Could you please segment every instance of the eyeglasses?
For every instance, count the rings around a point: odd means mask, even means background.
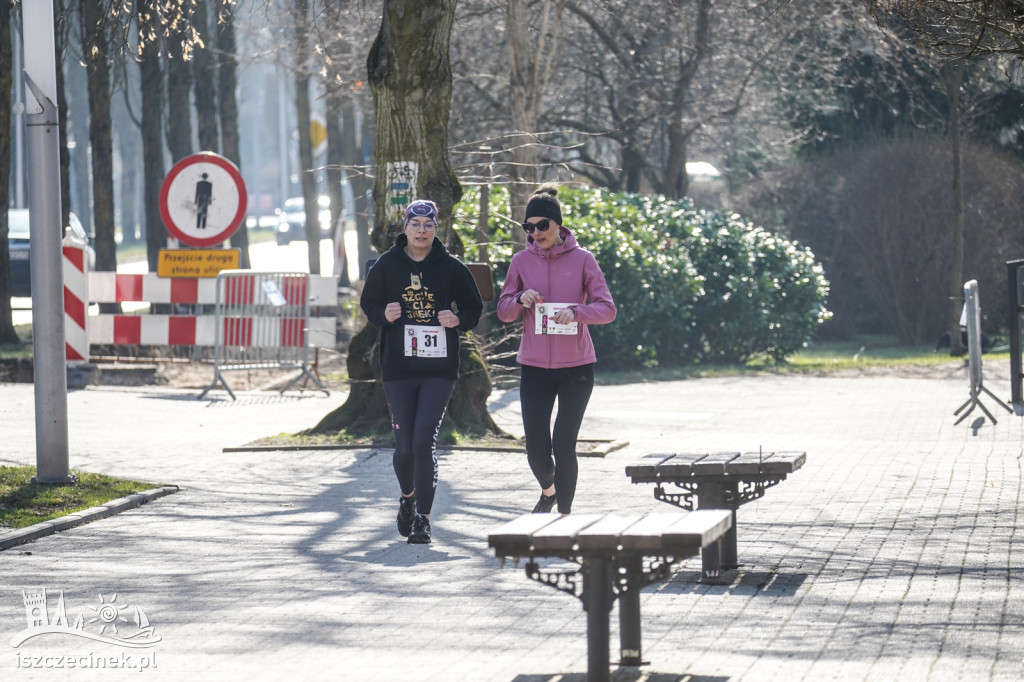
[[[551,227],[552,221],[546,218],[534,223],[525,222],[521,224],[527,234],[533,234],[534,230],[545,232]]]
[[[436,228],[436,224],[431,217],[429,220],[420,222],[410,221],[406,223],[407,228],[411,228],[415,231],[419,231],[428,232]]]

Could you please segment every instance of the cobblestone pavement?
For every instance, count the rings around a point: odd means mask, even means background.
[[[0,552],[0,680],[15,680],[316,680],[582,682],[586,672],[586,619],[578,600],[526,579],[522,566],[500,565],[485,546],[488,531],[532,507],[538,493],[522,453],[459,451],[442,455],[432,546],[407,545],[393,528],[397,497],[389,452],[366,449],[223,453],[258,437],[312,426],[344,397],[247,392],[237,400],[196,400],[194,391],[92,387],[68,394],[72,467],[183,487],[182,491],[125,513]],[[630,443],[602,458],[583,458],[574,512],[667,511],[646,486],[629,484],[623,468],[651,451],[805,449],[807,465],[738,513],[740,566],[723,586],[698,585],[699,559],[685,561],[669,581],[646,589],[642,597],[644,655],[650,665],[612,669],[619,682],[819,680],[1017,680],[1024,678],[1024,538],[1020,516],[1022,420],[988,404],[999,424],[969,418],[955,426],[953,412],[968,396],[965,379],[765,376],[597,387],[582,435]],[[87,631],[135,631],[134,605],[142,606],[160,642],[137,650],[67,635],[40,635],[15,648],[6,643],[26,626],[23,590],[46,587],[51,615],[62,593],[69,623],[83,614]],[[35,462],[32,386],[0,385],[4,434],[0,464]],[[495,419],[512,433],[521,433],[515,390],[493,395]],[[616,609],[612,612],[612,651],[618,640]],[[1009,386],[989,385],[999,396]]]

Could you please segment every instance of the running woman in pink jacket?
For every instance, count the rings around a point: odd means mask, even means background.
[[[605,324],[614,320],[617,311],[602,271],[592,253],[579,247],[573,233],[563,225],[556,184],[544,184],[528,200],[523,228],[528,234],[526,249],[514,255],[496,308],[499,319],[509,323],[523,315],[524,328],[517,359],[521,366],[520,397],[528,461],[542,491],[533,513],[549,513],[557,502],[558,513],[569,514],[574,500],[578,473],[576,443],[582,420],[593,389],[595,350],[587,327],[592,324]],[[550,419],[557,399],[558,411],[552,428]]]

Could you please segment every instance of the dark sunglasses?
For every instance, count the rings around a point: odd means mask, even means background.
[[[527,234],[533,234],[535,229],[542,232],[546,232],[551,226],[551,221],[545,218],[535,223],[523,222],[522,226]]]

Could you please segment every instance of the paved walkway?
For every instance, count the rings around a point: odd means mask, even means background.
[[[92,387],[68,394],[72,467],[183,487],[182,491],[124,513],[0,553],[0,679],[9,680],[314,680],[582,682],[586,668],[585,616],[577,600],[526,579],[521,565],[500,567],[485,545],[488,531],[532,506],[538,492],[521,453],[461,452],[442,455],[432,546],[408,546],[395,533],[396,490],[388,451],[221,452],[265,435],[310,427],[343,399],[341,395],[248,393],[237,400],[196,400],[194,391]],[[1024,524],[1021,518],[1023,419],[998,411],[998,425],[968,419],[955,427],[952,413],[966,398],[966,379],[818,378],[785,376],[712,379],[597,388],[585,424],[585,436],[630,441],[604,458],[583,458],[575,512],[669,510],[653,499],[650,487],[629,485],[623,468],[650,451],[796,449],[809,453],[805,467],[739,513],[741,567],[724,587],[698,585],[699,559],[686,561],[671,581],[647,589],[642,596],[645,667],[615,669],[613,679],[622,681],[1019,680],[1024,676]],[[7,642],[26,626],[22,590],[45,586],[51,613],[62,591],[69,623],[82,614],[89,631],[121,625],[122,634],[136,630],[135,604],[143,608],[161,641],[151,648],[130,649],[65,635],[38,636],[13,649]],[[32,386],[1,385],[2,463],[35,462]],[[498,423],[519,434],[518,397],[512,391],[493,396]],[[149,670],[54,669],[60,655],[92,667],[105,657]],[[989,384],[998,395],[1009,395],[1009,386]],[[619,632],[613,611],[612,651]]]

